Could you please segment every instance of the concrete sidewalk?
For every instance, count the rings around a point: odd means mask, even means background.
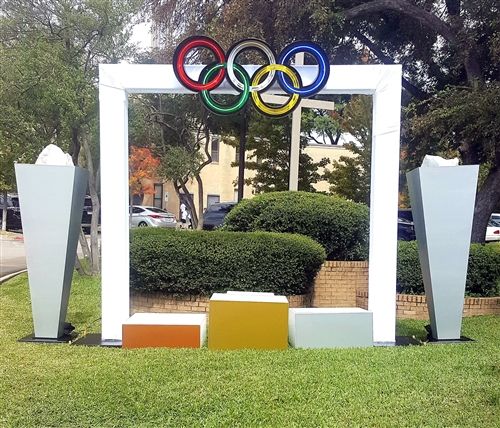
[[[0,232],[0,279],[8,275],[21,271],[26,270],[26,263],[24,243],[23,235],[21,233],[5,232]]]

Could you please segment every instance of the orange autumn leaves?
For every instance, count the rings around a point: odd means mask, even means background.
[[[154,188],[151,180],[156,174],[157,169],[160,163],[160,160],[152,155],[150,149],[131,146],[129,158],[129,181],[130,191],[132,195],[147,194],[154,194]]]

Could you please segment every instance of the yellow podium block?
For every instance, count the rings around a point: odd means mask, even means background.
[[[209,316],[208,347],[213,350],[250,349],[286,349],[288,345],[288,302],[285,296],[276,296],[271,293],[229,292],[227,293],[213,293],[209,303]]]

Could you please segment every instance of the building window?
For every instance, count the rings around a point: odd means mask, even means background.
[[[212,162],[217,163],[219,162],[219,139],[214,137],[211,142],[211,154]]]
[[[153,203],[154,207],[160,208],[161,209],[162,207],[163,185],[162,183],[155,183],[154,186],[154,194]]]
[[[207,208],[214,204],[215,203],[219,203],[220,201],[220,195],[207,195]]]

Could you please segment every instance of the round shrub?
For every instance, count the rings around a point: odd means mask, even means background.
[[[227,290],[272,292],[284,295],[304,294],[309,291],[316,275],[325,259],[324,249],[311,239],[303,236],[260,232],[248,233],[217,231],[212,232],[200,231],[183,231],[143,228],[131,232],[131,266],[130,273],[131,287],[140,290],[161,291],[174,294],[210,295],[214,292],[222,292]]]
[[[366,205],[349,201],[339,197],[329,196],[323,194],[302,192],[274,192],[259,195],[253,198],[240,202],[227,216],[222,229],[232,231],[264,231],[300,234],[308,236],[320,243],[326,250],[327,260],[366,260],[368,256],[369,218],[369,211]]]
[[[469,256],[468,268],[465,293],[467,296],[482,297],[496,296],[500,295],[500,244],[471,244]],[[417,242],[415,241],[398,241],[398,248],[397,277],[397,289],[399,293],[414,294],[425,294],[420,265]]]

